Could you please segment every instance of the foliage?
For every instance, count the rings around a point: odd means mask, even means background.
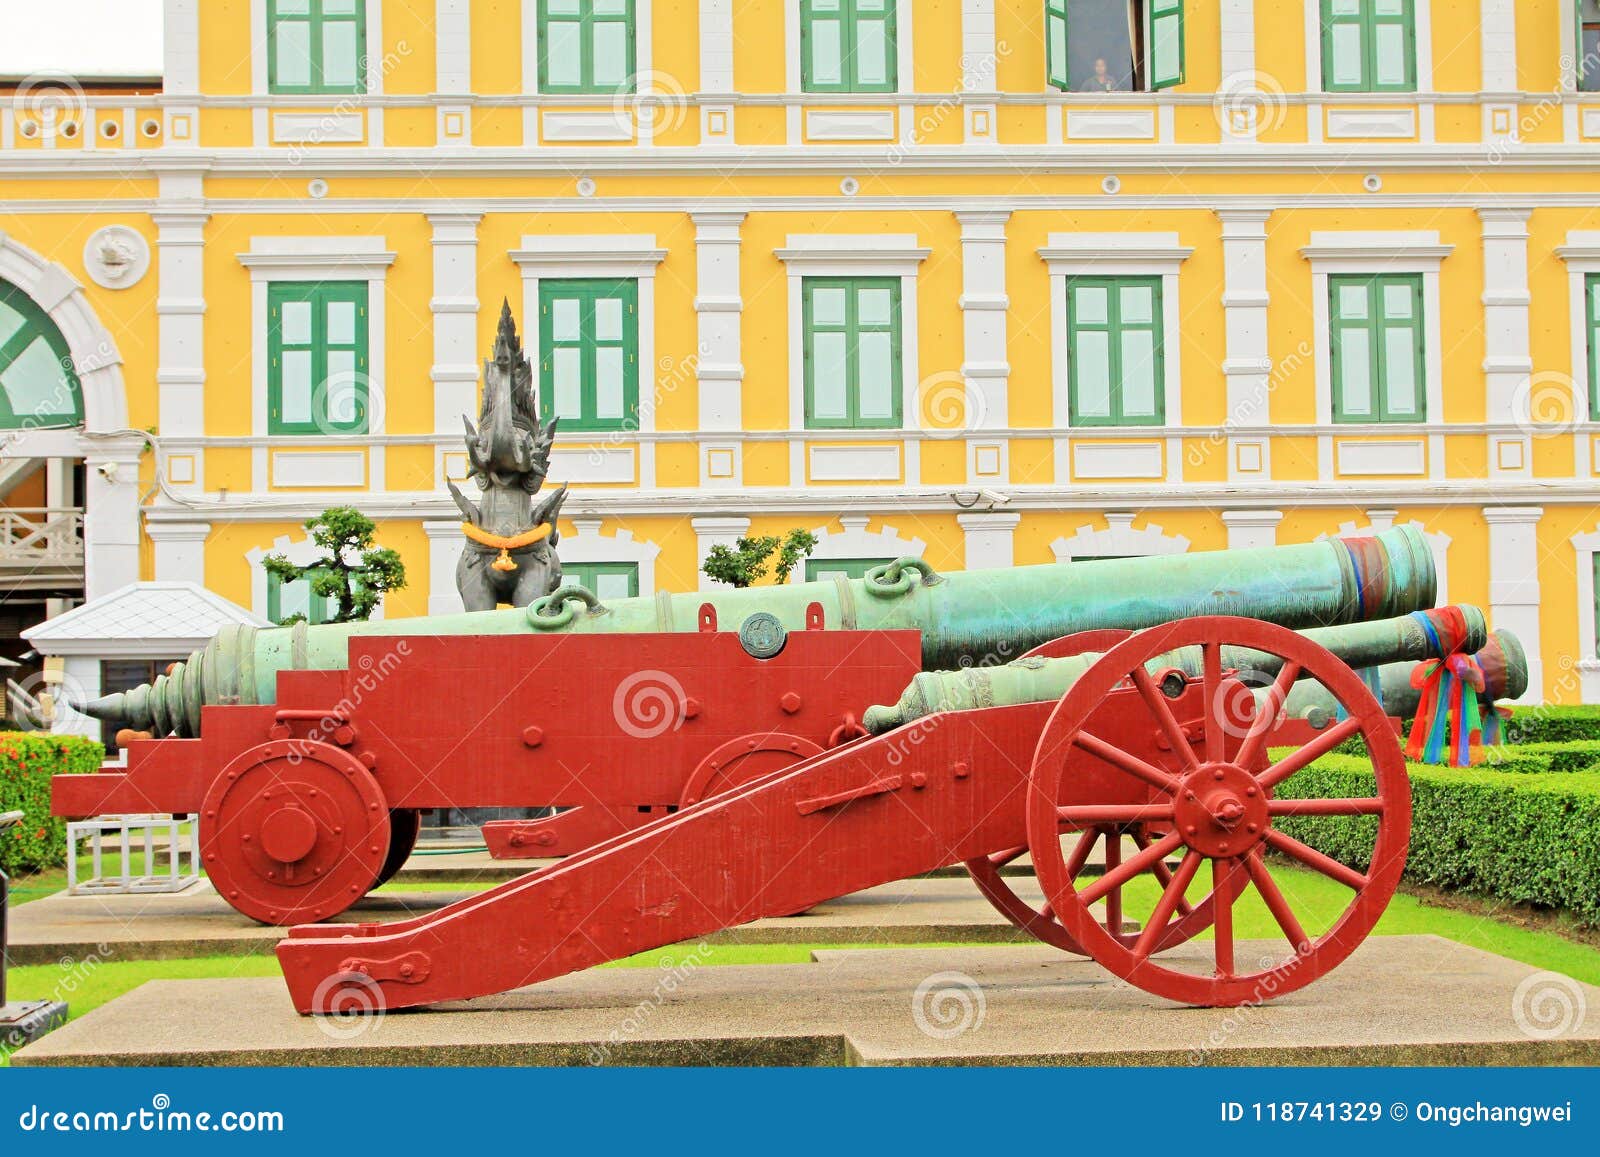
[[[53,775],[87,773],[98,770],[105,755],[101,743],[77,736],[0,731],[0,812],[23,811],[24,822],[0,833],[0,870],[10,873],[62,866],[66,861],[65,821],[50,814],[50,782]]]
[[[817,547],[818,539],[811,532],[796,528],[780,539],[776,536],[741,537],[733,549],[721,544],[712,547],[702,568],[707,577],[738,588],[750,587],[766,575],[768,564],[772,562],[775,581],[780,584],[787,582],[795,567]]]
[[[282,555],[270,555],[262,560],[265,570],[285,584],[306,579],[314,596],[335,601],[336,611],[328,621],[338,623],[368,620],[384,593],[406,587],[405,568],[398,552],[375,545],[376,525],[354,507],[342,506],[329,509],[303,523],[313,542],[325,552],[324,556],[303,567],[295,565]],[[306,618],[298,613],[284,619],[280,625],[290,625]]]
[[[1600,925],[1600,770],[1507,770],[1484,767],[1465,769],[1409,764],[1414,816],[1406,878],[1413,882],[1462,891],[1507,902],[1539,905],[1566,911],[1586,925]],[[1287,817],[1277,821],[1283,830],[1346,864],[1364,871],[1370,861],[1377,824],[1376,817]],[[1327,756],[1285,781],[1276,794],[1285,798],[1372,796],[1375,784],[1370,763],[1362,758],[1336,754]],[[1572,761],[1587,759],[1587,750]]]
[[[1581,740],[1600,741],[1600,705],[1542,706],[1516,707],[1507,728],[1507,737],[1510,742],[1520,744],[1543,743],[1560,743]]]

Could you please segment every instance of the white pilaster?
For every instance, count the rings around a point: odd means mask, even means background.
[[[1272,387],[1272,363],[1269,346],[1267,260],[1267,225],[1271,209],[1228,209],[1215,211],[1221,223],[1225,265],[1224,305],[1226,346],[1223,368],[1226,383],[1229,481],[1269,480],[1270,476],[1270,399]]]
[[[1530,379],[1533,368],[1530,349],[1529,221],[1531,210],[1522,208],[1480,209],[1484,255],[1484,305],[1486,418],[1489,423],[1518,423],[1521,433],[1491,435],[1489,441],[1489,477],[1532,478],[1531,400]]]
[[[162,91],[164,97],[197,95],[200,91],[200,31],[199,24],[200,0],[164,0],[162,33],[164,48]]]
[[[157,372],[159,429],[166,438],[201,437],[204,433],[205,394],[204,321],[206,310],[204,283],[204,233],[210,214],[185,209],[181,210],[157,210],[150,215],[157,228],[158,314],[158,361]],[[194,455],[186,482],[168,479],[173,485],[203,489],[202,456]]]
[[[1007,569],[1014,565],[1014,533],[1021,520],[1021,514],[1000,512],[958,514],[957,520],[965,535],[965,570]]]
[[[1517,71],[1517,46],[1515,0],[1481,0],[1479,21],[1482,71],[1481,90],[1484,94],[1516,94],[1519,90]],[[1483,133],[1485,141],[1495,143],[1515,142],[1518,136],[1519,109],[1517,101],[1513,98],[1506,100],[1485,100],[1483,107]],[[1562,40],[1562,45],[1569,44],[1572,40]]]
[[[733,0],[699,0],[700,60],[700,97],[702,140],[705,144],[734,144],[734,106],[731,98],[735,91],[734,58]],[[728,100],[705,99],[728,96]]]
[[[436,0],[436,92],[440,97],[437,110],[437,139],[442,146],[465,147],[471,145],[471,108],[465,98],[471,93],[471,29],[470,0]]]
[[[730,548],[735,547],[739,538],[748,534],[751,521],[748,517],[716,515],[692,519],[691,524],[697,539],[697,561],[698,589],[703,591],[726,589],[726,584],[711,580],[701,570],[712,548],[717,545],[724,545]]]
[[[429,544],[429,592],[428,615],[439,615],[459,613],[465,610],[454,579],[464,540],[460,520],[425,520],[422,525]]]
[[[1256,70],[1255,34],[1255,0],[1220,0],[1219,20],[1220,24],[1220,64],[1225,88],[1231,80],[1253,77]]]
[[[997,69],[998,65],[994,0],[962,0],[962,90],[964,94],[992,94],[998,91]],[[964,138],[967,144],[994,144],[998,142],[996,119],[996,104],[992,102],[964,103]]]
[[[962,373],[966,410],[964,425],[972,434],[1009,428],[1009,364],[1007,354],[1006,232],[1010,211],[956,211],[961,226],[963,289],[959,302],[963,317],[964,343]],[[1007,442],[1002,438],[968,440],[968,477],[990,483],[1008,481]],[[985,468],[987,455],[992,455],[998,474]]]
[[[136,437],[106,438],[80,438],[80,447],[86,467],[85,524],[85,598],[88,602],[139,580],[140,520],[139,466],[144,441]]]
[[[1523,645],[1527,657],[1529,684],[1527,693],[1518,701],[1537,703],[1544,699],[1541,644],[1540,586],[1537,564],[1541,556],[1536,531],[1544,510],[1537,507],[1489,507],[1483,511],[1489,530],[1490,610],[1491,626],[1496,629],[1506,628],[1514,632]]]
[[[691,214],[696,229],[696,257],[697,279],[695,303],[698,326],[696,367],[699,401],[699,429],[708,435],[699,450],[701,486],[730,489],[742,486],[742,462],[740,444],[734,437],[718,441],[717,434],[733,435],[742,429],[742,384],[744,375],[741,340],[742,308],[740,269],[742,212],[711,212]]]
[[[480,213],[446,212],[427,215],[433,228],[434,286],[430,306],[433,322],[434,360],[430,375],[434,389],[434,433],[460,433],[463,417],[477,416],[478,355],[476,348],[476,324],[480,305],[477,295],[477,250]],[[445,488],[444,456],[446,447],[438,448],[434,489]],[[520,318],[524,328],[535,324],[536,318]]]
[[[1220,515],[1228,531],[1228,549],[1257,549],[1275,547],[1277,543],[1278,528],[1284,514],[1277,510],[1226,510]]]
[[[212,530],[210,523],[155,522],[146,523],[146,533],[154,545],[154,581],[185,581],[205,585],[205,564],[204,545]]]

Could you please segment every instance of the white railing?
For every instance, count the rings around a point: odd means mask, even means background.
[[[85,557],[83,534],[84,514],[83,509],[0,508],[0,569],[82,569]]]

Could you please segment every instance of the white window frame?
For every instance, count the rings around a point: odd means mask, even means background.
[[[635,0],[635,57],[636,99],[656,91],[652,51],[652,0]],[[539,0],[522,0],[522,91],[524,95],[536,96],[543,95],[539,87],[539,71],[540,45],[538,37]],[[605,94],[548,94],[553,98],[573,103],[604,105],[608,99]]]
[[[1073,436],[1098,436],[1136,429],[1138,437],[1166,441],[1167,478],[1175,482],[1182,463],[1182,439],[1167,436],[1166,431],[1183,425],[1182,405],[1180,269],[1195,249],[1181,244],[1178,232],[1144,233],[1049,233],[1046,246],[1036,251],[1046,265],[1050,282],[1050,326],[1049,347],[1052,389],[1052,423],[1057,430],[1074,429],[1071,423],[1068,318],[1066,282],[1074,276],[1130,277],[1160,277],[1162,283],[1163,333],[1163,425],[1143,427],[1078,427]],[[1055,438],[1056,477],[1060,483],[1072,477],[1070,436]]]
[[[610,537],[601,533],[604,522],[599,516],[572,516],[575,534],[563,535],[557,548],[557,554],[563,563],[584,564],[628,564],[637,567],[639,597],[652,597],[656,592],[656,561],[662,548],[654,542],[634,539],[632,530],[618,526]]]
[[[1172,555],[1187,553],[1192,542],[1185,535],[1168,535],[1160,524],[1148,523],[1143,529],[1133,530],[1132,523],[1139,514],[1127,512],[1106,512],[1108,527],[1101,529],[1088,525],[1081,526],[1071,538],[1057,538],[1050,546],[1057,563],[1069,563],[1081,558],[1128,558]]]
[[[535,391],[539,391],[541,358],[540,283],[547,279],[629,279],[637,281],[638,433],[651,434],[656,431],[655,410],[658,397],[656,346],[656,274],[668,251],[657,247],[654,234],[612,234],[604,235],[524,235],[519,248],[508,255],[519,268],[523,280],[522,331],[524,347],[535,368]],[[632,438],[633,430],[575,432],[574,437],[592,445],[606,444],[619,450],[636,444],[638,458],[636,474],[639,490],[655,489],[655,441]],[[607,469],[603,448],[588,455],[599,471]],[[548,399],[539,397],[541,418],[547,418]],[[594,481],[616,481],[608,474],[600,474]],[[571,481],[588,481],[579,475]]]
[[[786,265],[788,286],[789,418],[792,484],[799,485],[809,477],[805,450],[807,439],[830,434],[851,435],[862,440],[887,442],[904,439],[903,478],[908,485],[920,477],[920,442],[904,435],[921,428],[918,400],[922,376],[919,368],[917,274],[932,250],[918,247],[916,234],[788,234],[785,247],[775,251],[775,256]],[[808,431],[805,425],[805,399],[803,279],[807,277],[899,277],[901,289],[902,428]]]
[[[385,237],[356,236],[312,237],[251,237],[249,251],[238,255],[239,261],[251,276],[252,371],[251,408],[252,436],[264,440],[268,435],[269,285],[276,282],[361,282],[368,288],[368,428],[365,435],[330,436],[322,440],[329,447],[386,434],[386,276],[398,254],[386,248]],[[253,489],[259,492],[268,488],[268,446],[262,443],[253,448]],[[374,446],[368,456],[368,490],[384,490],[384,455]]]
[[[1600,528],[1592,531],[1575,535],[1570,540],[1576,552],[1578,599],[1577,615],[1579,640],[1576,667],[1579,673],[1581,703],[1600,703],[1600,659],[1597,655],[1597,628],[1595,608],[1594,560],[1600,552]]]
[[[790,576],[790,583],[804,582],[805,563],[813,561],[848,560],[863,558],[882,558],[892,560],[909,557],[924,558],[927,543],[919,538],[903,538],[896,527],[883,522],[877,532],[868,532],[867,527],[870,520],[869,516],[845,514],[839,517],[841,531],[831,531],[825,526],[814,527],[812,531],[819,543]]]
[[[1426,415],[1421,423],[1341,423],[1341,435],[1402,436],[1427,432],[1429,476],[1444,477],[1444,434],[1438,430],[1444,424],[1443,354],[1440,279],[1442,262],[1453,253],[1455,246],[1441,243],[1438,231],[1359,231],[1315,232],[1300,253],[1311,265],[1314,327],[1315,404],[1318,427],[1333,427],[1331,371],[1331,315],[1329,277],[1334,275],[1419,274],[1423,278]],[[1319,436],[1319,478],[1324,481],[1334,481],[1334,435]]]
[[[792,98],[813,103],[821,103],[831,100],[868,104],[888,100],[898,94],[914,92],[913,0],[895,0],[896,40],[896,88],[891,92],[847,93],[805,93],[802,87],[801,25],[800,0],[783,0],[785,20],[785,89]]]
[[[383,96],[385,73],[383,65],[387,55],[384,48],[382,16],[385,0],[367,0],[365,7],[367,68],[364,93],[358,96],[343,94],[282,95],[270,93],[267,18],[267,0],[250,0],[251,62],[251,94],[262,101],[255,109],[253,130],[255,147],[267,147],[273,140],[270,110],[264,101],[282,104],[347,106],[352,102],[366,108],[366,143],[382,146],[384,139],[383,110],[382,101],[370,102],[366,98]]]
[[[1309,94],[1315,99],[1327,103],[1337,103],[1349,100],[1381,100],[1385,103],[1404,103],[1420,95],[1432,93],[1434,85],[1434,68],[1431,29],[1431,0],[1414,0],[1416,93],[1399,92],[1355,93],[1325,91],[1322,67],[1323,59],[1322,0],[1304,0],[1305,9],[1307,85]]]
[[[1589,386],[1591,369],[1588,346],[1588,310],[1586,283],[1589,274],[1600,274],[1600,231],[1570,230],[1565,244],[1555,249],[1556,255],[1564,261],[1568,270],[1571,355],[1572,427],[1580,433],[1575,439],[1575,477],[1588,478],[1594,475],[1593,438],[1584,434],[1594,424],[1590,410]],[[1546,382],[1541,378],[1533,384],[1542,390]]]

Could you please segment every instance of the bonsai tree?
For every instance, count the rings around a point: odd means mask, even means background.
[[[405,568],[398,552],[375,545],[376,528],[373,521],[351,506],[330,508],[303,523],[313,542],[325,552],[324,556],[304,566],[295,565],[282,555],[269,555],[262,560],[265,570],[283,583],[306,580],[314,596],[334,601],[335,613],[328,621],[338,623],[367,620],[372,614],[384,593],[406,586]],[[280,625],[291,625],[306,618],[302,613],[286,617]]]
[[[707,577],[741,589],[753,585],[764,576],[770,563],[773,567],[774,580],[780,584],[787,582],[795,567],[816,548],[819,539],[807,530],[795,529],[782,538],[775,536],[741,537],[734,548],[719,544],[712,547],[702,568]]]

